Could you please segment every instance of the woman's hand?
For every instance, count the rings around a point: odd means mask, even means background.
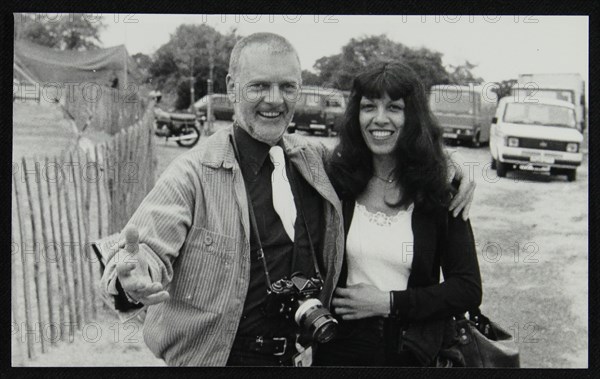
[[[387,316],[390,312],[390,296],[389,292],[382,291],[371,285],[360,283],[360,284],[349,286],[345,288],[338,287],[335,291],[332,301],[332,305],[336,314],[340,316],[344,320],[354,320],[377,316]]]
[[[449,164],[448,178],[450,182],[454,179],[459,181],[458,193],[453,198],[449,207],[449,210],[453,212],[453,216],[456,217],[462,212],[462,217],[464,221],[468,220],[476,185],[474,178],[470,171],[468,175],[464,174],[463,169],[467,166],[461,154],[456,151],[450,153],[447,150],[447,153]]]

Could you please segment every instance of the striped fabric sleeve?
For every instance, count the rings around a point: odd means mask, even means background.
[[[127,224],[137,227],[140,238],[139,253],[148,262],[149,271],[152,281],[159,282],[165,287],[170,283],[173,275],[172,264],[177,257],[186,237],[192,222],[195,189],[199,184],[198,176],[185,154],[173,162],[161,176],[154,187],[144,199]],[[103,275],[101,279],[101,287],[106,294],[117,295],[116,280],[117,281],[115,255],[121,246],[111,250],[107,257],[108,261]],[[124,236],[120,235],[120,240],[124,240]]]

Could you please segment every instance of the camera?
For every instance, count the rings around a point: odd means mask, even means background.
[[[308,278],[300,272],[295,272],[289,280],[284,278],[272,283],[267,297],[267,301],[264,309],[266,314],[271,315],[281,314],[288,319],[293,317],[294,321],[299,325],[302,331],[308,333],[314,341],[321,343],[329,342],[334,336],[337,328],[338,322],[316,297],[322,289],[322,281],[318,278]]]

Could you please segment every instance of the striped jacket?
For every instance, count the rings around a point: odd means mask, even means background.
[[[148,307],[144,327],[144,340],[154,354],[173,366],[224,366],[228,358],[242,313],[250,276],[249,214],[244,182],[229,139],[233,129],[229,127],[216,133],[173,161],[141,204],[127,224],[137,226],[140,236],[140,252],[148,259],[152,280],[161,282],[170,293],[170,300]],[[286,154],[308,183],[316,189],[325,200],[324,213],[326,228],[324,235],[323,264],[324,287],[319,299],[328,307],[341,270],[344,244],[341,205],[328,179],[323,166],[325,149],[310,145],[301,137],[287,134],[282,138]],[[107,294],[115,294],[116,273],[113,250],[108,256],[108,262],[100,284]]]

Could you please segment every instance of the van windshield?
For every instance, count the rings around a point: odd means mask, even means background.
[[[520,124],[531,124],[566,127],[572,128],[576,128],[576,122],[575,115],[572,109],[566,107],[546,104],[532,103],[509,103],[505,109],[503,121],[506,122]]]
[[[567,101],[567,102],[575,104],[573,97],[573,92],[569,90],[558,90],[548,89],[530,88],[525,87],[525,88],[512,88],[512,94],[515,98],[516,101],[534,101],[537,99],[550,99]]]
[[[442,90],[436,90],[432,91],[429,101],[430,107],[433,112],[440,113],[462,114],[473,115],[475,107],[474,106],[475,97],[468,92],[452,90],[450,89],[444,89]]]
[[[332,98],[327,98],[326,102],[326,106],[329,107],[343,107],[343,98],[331,97]]]

